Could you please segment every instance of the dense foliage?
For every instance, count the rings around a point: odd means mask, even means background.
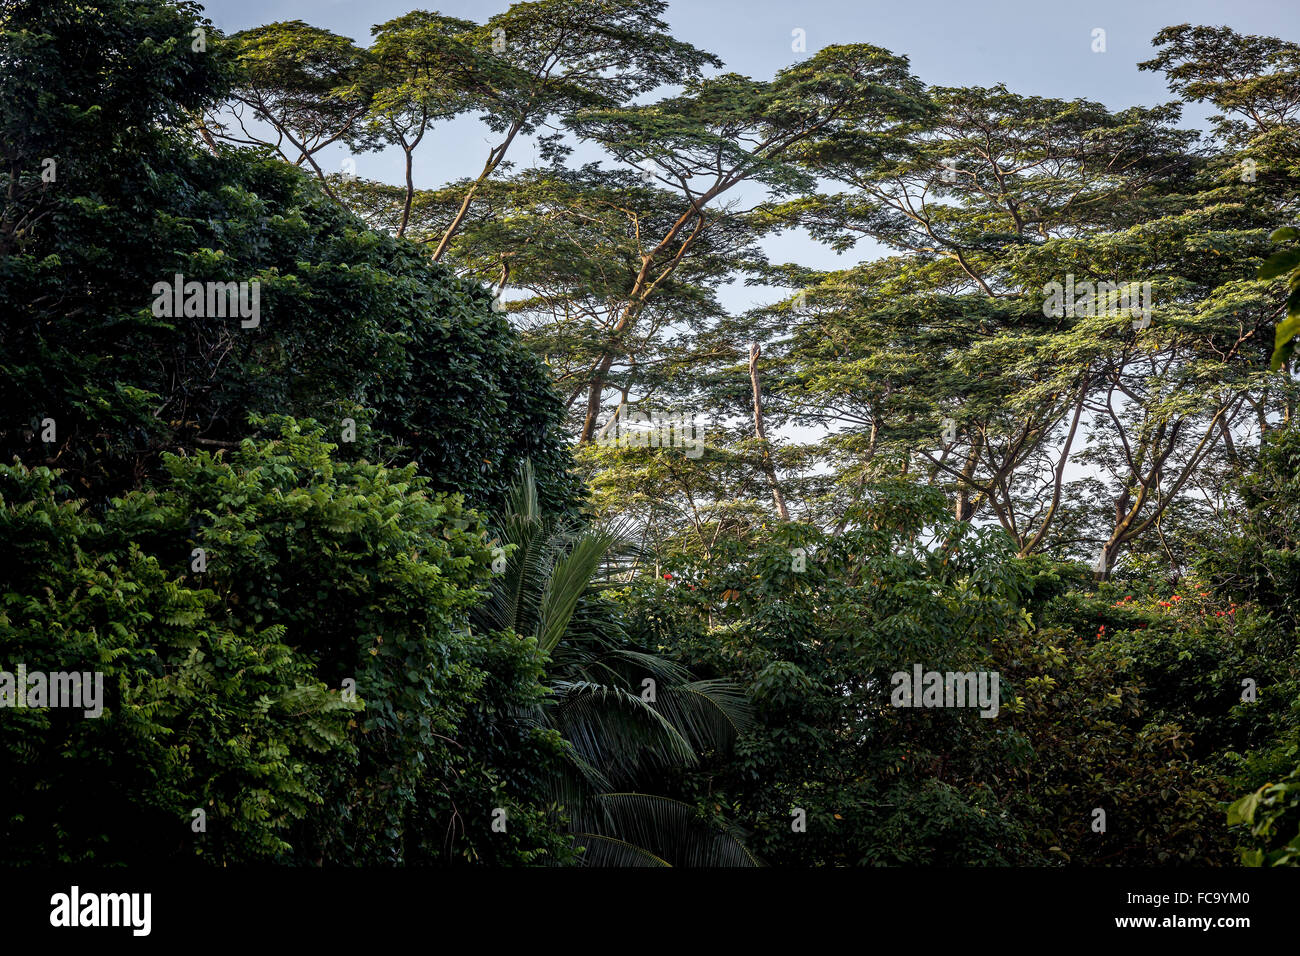
[[[220,43],[196,53],[188,40],[195,7],[123,3],[18,4],[7,10],[0,46],[0,102],[25,106],[5,113],[3,188],[11,194],[0,222],[0,298],[5,344],[0,396],[7,420],[0,431],[0,455],[58,468],[93,497],[124,491],[155,470],[162,451],[235,446],[250,430],[249,415],[287,414],[320,420],[342,438],[346,418],[362,425],[352,450],[400,463],[415,459],[439,489],[461,492],[481,506],[499,505],[521,461],[532,459],[548,505],[570,504],[577,489],[568,480],[561,421],[544,367],[518,349],[503,317],[490,309],[490,295],[430,265],[415,248],[367,229],[305,177],[278,161],[239,150],[212,155],[193,144],[186,117],[223,95],[226,66]],[[187,282],[259,282],[258,324],[240,317],[156,314],[154,283],[172,284],[177,273]],[[49,76],[60,82],[34,96],[27,87]],[[53,180],[42,179],[44,158],[55,161]],[[114,63],[114,74],[103,75],[100,62]]]
[[[11,772],[0,805],[0,862],[743,866],[1300,864],[1300,429],[1296,425],[1300,44],[1216,27],[1170,25],[1139,68],[1163,74],[1175,101],[1123,109],[1006,89],[928,86],[902,55],[850,37],[753,79],[670,33],[663,0],[531,0],[480,22],[417,10],[375,25],[369,45],[298,20],[222,35],[189,0],[0,0],[0,759]],[[469,179],[417,184],[417,154],[445,143],[443,123],[473,115],[491,135]],[[10,698],[19,672],[102,674],[102,713]],[[793,230],[850,258],[842,269],[769,261],[767,239]],[[732,315],[723,288],[739,281],[782,289],[775,302]],[[355,175],[377,149],[402,159],[401,183]],[[1185,122],[1188,102],[1217,109],[1204,133]]]
[[[167,480],[114,501],[98,521],[42,468],[4,467],[3,560],[0,654],[33,670],[101,671],[106,685],[103,715],[94,719],[55,709],[7,711],[3,745],[14,774],[3,817],[5,861],[61,860],[107,862],[193,856],[228,863],[264,859],[352,864],[433,861],[457,857],[503,863],[563,853],[545,798],[547,771],[562,754],[558,737],[505,718],[542,695],[535,643],[508,633],[468,631],[463,618],[492,570],[481,520],[456,497],[434,495],[415,469],[333,461],[319,430],[284,422],[280,438],[263,444],[247,439],[229,461],[208,454],[165,457]],[[494,809],[503,808],[511,824],[504,836],[490,828]],[[204,811],[204,829],[195,830],[194,810]]]

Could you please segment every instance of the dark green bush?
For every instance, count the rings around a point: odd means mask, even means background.
[[[491,569],[480,518],[456,497],[434,494],[415,470],[333,460],[318,427],[280,421],[281,438],[264,444],[246,440],[232,456],[164,457],[168,481],[114,501],[99,524],[57,487],[48,469],[0,468],[0,538],[9,544],[0,557],[0,661],[34,670],[99,670],[105,674],[106,707],[98,720],[65,710],[0,710],[0,747],[11,769],[1,818],[3,862],[93,861],[112,862],[200,857],[223,863],[260,859],[349,864],[460,859],[524,863],[565,854],[545,797],[545,780],[559,753],[559,740],[512,717],[543,694],[536,644],[508,633],[471,634],[465,619]],[[195,808],[206,810],[206,832],[193,832]],[[496,808],[506,811],[506,832],[491,829]]]
[[[2,215],[0,222],[0,460],[61,468],[70,483],[95,500],[131,489],[156,472],[161,452],[233,446],[250,433],[249,414],[319,419],[337,440],[348,417],[363,426],[349,452],[400,463],[415,459],[438,490],[459,491],[478,506],[497,507],[523,459],[532,459],[545,505],[568,508],[575,498],[560,407],[544,365],[526,352],[502,315],[492,312],[488,293],[429,262],[423,247],[369,230],[299,170],[253,151],[224,149],[217,156],[200,147],[190,116],[221,97],[231,74],[220,35],[188,4],[40,2],[7,4],[0,25],[0,126]],[[257,326],[246,328],[240,317],[154,315],[155,283],[171,284],[178,273],[188,282],[259,282]],[[195,24],[208,29],[205,50],[192,50]]]

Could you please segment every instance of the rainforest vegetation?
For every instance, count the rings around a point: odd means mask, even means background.
[[[1156,34],[1141,68],[1163,77],[1168,101],[1114,110],[1100,102],[928,84],[904,56],[853,34],[756,78],[672,34],[664,0],[527,0],[474,21],[414,9],[355,39],[297,20],[225,34],[188,0],[0,0],[0,766],[0,862],[441,866],[1300,865],[1300,449],[1293,339],[1300,313],[1300,43],[1219,26],[1173,24]],[[32,674],[102,674],[102,714],[92,717],[32,691]],[[841,254],[838,268],[773,259],[764,241],[794,232]],[[476,173],[451,182],[420,182],[422,154],[468,152]],[[952,675],[994,676],[995,707],[953,701]],[[949,685],[898,701],[892,677],[917,669]],[[775,288],[765,306],[731,309],[726,287]],[[379,152],[400,157],[403,178],[363,175]],[[449,123],[478,120],[487,138],[454,138]]]

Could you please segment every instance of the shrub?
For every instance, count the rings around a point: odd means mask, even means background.
[[[0,710],[0,743],[14,768],[3,817],[5,860],[114,862],[187,856],[229,863],[256,859],[347,864],[456,859],[520,862],[565,855],[542,782],[560,752],[558,738],[508,719],[543,693],[536,646],[509,633],[471,634],[464,621],[491,569],[480,518],[457,497],[432,493],[413,465],[396,471],[365,462],[335,462],[317,424],[279,420],[274,442],[244,441],[233,455],[164,456],[168,481],[113,501],[101,523],[90,521],[81,502],[65,500],[49,470],[7,467],[0,471],[0,538],[14,545],[0,559],[0,660],[45,670],[98,670],[104,673],[106,704],[98,720],[64,710]],[[492,810],[507,813],[507,834],[492,832]],[[206,811],[206,832],[193,832],[193,809]]]

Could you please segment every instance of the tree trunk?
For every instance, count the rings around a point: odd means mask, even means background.
[[[749,346],[749,371],[752,389],[755,436],[760,442],[763,465],[772,494],[776,509],[782,521],[790,521],[789,512],[778,482],[774,464],[770,455],[770,447],[765,431],[759,379],[757,365],[761,351],[759,345],[755,342]]]

